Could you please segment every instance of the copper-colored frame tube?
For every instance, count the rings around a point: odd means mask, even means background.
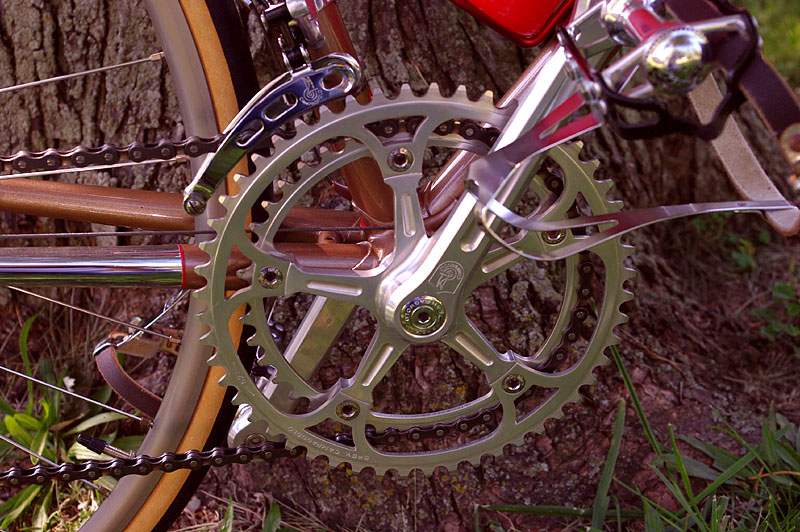
[[[20,178],[3,180],[0,186],[0,210],[14,213],[81,221],[117,226],[162,231],[185,231],[194,229],[194,219],[183,210],[181,194],[117,188]]]
[[[194,219],[183,210],[181,194],[115,188],[57,182],[22,179],[7,179],[0,188],[0,209],[9,212],[160,231],[185,231],[194,229]],[[393,196],[391,189],[383,182],[378,167],[370,159],[362,159],[343,168],[343,173],[355,206],[371,223],[385,222],[386,213],[392,213]],[[299,264],[316,267],[353,268],[363,269],[377,266],[378,258],[357,244],[310,242],[306,235],[298,232],[300,242],[279,242],[278,247],[294,256]],[[463,173],[477,155],[460,151],[451,160],[430,187],[423,191],[421,199],[430,231],[444,220],[449,209],[463,192]],[[327,39],[325,46],[311,51],[313,56],[320,56],[335,51],[342,51],[357,56],[335,3],[330,3],[318,13],[321,28]],[[199,288],[205,281],[194,273],[194,266],[204,263],[208,258],[195,246],[183,246],[184,253],[181,266],[184,288]],[[519,96],[529,85],[536,72],[532,64],[501,100],[500,105]],[[301,209],[291,213],[286,225],[293,227],[316,226],[322,219]],[[236,288],[240,284],[233,272],[245,266],[240,257],[233,257],[229,273],[230,288]],[[352,226],[354,213],[343,213],[342,221],[326,220],[337,226]],[[369,99],[369,89],[365,89],[356,97],[362,102]],[[62,278],[60,285],[71,284],[66,278]],[[108,281],[100,284],[115,285],[110,276]],[[82,251],[76,251],[76,258]]]

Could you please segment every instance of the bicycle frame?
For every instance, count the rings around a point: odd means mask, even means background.
[[[130,246],[123,248],[69,247],[56,248],[4,248],[0,255],[0,284],[55,286],[155,286],[191,289],[202,287],[205,281],[193,269],[207,260],[197,245],[172,245],[168,246]],[[368,233],[361,230],[348,231],[343,241],[330,243],[325,231],[315,230],[319,225],[338,227],[381,226],[393,222],[385,217],[394,210],[392,189],[384,183],[377,166],[371,159],[360,159],[343,168],[343,175],[355,212],[294,208],[281,227],[285,232],[275,244],[278,251],[292,254],[300,266],[361,270],[374,268],[393,247],[392,238],[376,238],[367,251],[358,244]],[[153,231],[192,231],[196,220],[184,211],[181,194],[117,189],[95,186],[7,178],[2,185],[7,194],[0,194],[0,209],[15,213],[39,215]],[[512,142],[577,90],[577,83],[568,76],[569,56],[555,38],[551,40],[498,104],[502,107],[514,102],[517,106],[492,150],[500,149]],[[434,181],[419,192],[426,230],[431,233],[444,223],[464,195],[465,170],[479,156],[462,151],[454,156]],[[578,43],[600,64],[616,46],[598,17],[602,2],[580,0],[574,4],[569,26]],[[311,50],[312,57],[321,57],[334,52],[356,54],[335,2],[328,2],[316,13],[320,28],[326,39],[322,47]],[[235,275],[236,270],[247,266],[246,258],[231,260],[228,279],[232,289],[244,282]],[[366,88],[356,97],[363,103],[371,96]],[[552,16],[562,17],[563,1]],[[480,13],[484,19],[492,15],[485,10]],[[517,187],[524,185],[524,180],[518,180]]]

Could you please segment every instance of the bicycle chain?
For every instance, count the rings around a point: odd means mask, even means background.
[[[170,160],[180,156],[196,157],[215,152],[225,137],[224,133],[208,138],[195,136],[179,141],[163,139],[156,143],[135,142],[123,147],[107,144],[97,147],[78,146],[66,151],[62,151],[52,148],[37,152],[20,151],[13,155],[0,155],[0,172],[18,171],[24,172],[50,171],[104,165],[111,165],[128,161],[132,162],[161,161]],[[499,133],[495,128],[482,127],[473,121],[465,120],[461,121],[451,120],[438,126],[434,132],[441,136],[455,132],[467,140],[477,140],[489,146],[493,144]],[[390,119],[373,124],[370,128],[376,135],[386,138],[396,135],[400,129],[400,120]],[[413,134],[424,117],[412,117],[403,121],[407,132]],[[286,139],[294,136],[293,131],[279,129],[276,134]]]
[[[58,465],[39,465],[29,468],[12,467],[0,474],[0,483],[18,487],[55,481],[95,480],[103,475],[118,478],[129,475],[147,475],[154,471],[170,472],[187,469],[192,470],[207,466],[220,467],[232,464],[244,464],[256,459],[268,461],[283,457],[299,457],[303,447],[285,448],[282,444],[269,441],[257,446],[216,447],[207,451],[192,450],[178,454],[169,452],[156,456],[140,455],[134,458],[106,460],[89,460],[78,464],[69,462]],[[9,157],[0,156],[0,163],[14,165],[17,170],[54,169],[54,165],[47,162],[57,156],[63,166],[65,159],[78,167],[100,164],[112,164],[123,156],[131,160],[170,159],[180,152],[193,157],[213,152],[223,138],[221,134],[209,139],[193,137],[174,143],[165,140],[152,144],[134,143],[122,148],[106,145],[96,148],[76,147],[66,153],[51,149],[36,153],[21,152]],[[373,428],[367,427],[367,439],[374,445],[396,445],[403,439],[413,443],[434,439],[443,439],[454,433],[465,433],[478,426],[489,426],[495,419],[500,405],[461,418],[451,423],[442,423],[427,427],[413,427],[406,430],[388,429],[378,434]],[[563,339],[539,369],[544,370],[552,369],[566,358],[567,347],[584,335],[582,324],[590,316],[588,302],[592,295],[591,284],[595,270],[585,251],[579,264],[578,302],[572,312],[572,319],[563,332]],[[467,140],[477,140],[491,146],[499,134],[496,128],[482,127],[475,122],[450,120],[437,127],[434,132],[443,136],[455,131]],[[408,133],[414,134],[423,117],[411,117],[402,121],[389,119],[368,126],[373,133],[389,139],[399,133],[401,124]],[[546,185],[557,193],[564,184],[558,179],[550,179]],[[343,432],[333,436],[340,443],[347,443],[351,437]]]

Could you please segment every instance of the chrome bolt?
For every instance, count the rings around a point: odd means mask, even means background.
[[[245,444],[252,446],[259,446],[266,442],[266,437],[261,434],[249,434],[245,439]]]
[[[446,321],[446,312],[443,303],[436,298],[429,296],[420,296],[412,299],[404,306],[400,314],[400,322],[404,330],[412,335],[421,336],[429,336],[439,331]]]
[[[206,207],[206,201],[200,197],[195,195],[191,195],[185,199],[184,204],[184,211],[193,216],[197,216],[201,214],[205,211]]]
[[[270,266],[262,269],[259,274],[258,279],[259,282],[264,288],[273,289],[281,285],[283,281],[283,274],[279,268]]]
[[[518,393],[524,388],[525,384],[525,380],[523,376],[518,374],[511,374],[504,377],[502,385],[504,390],[508,393]]]
[[[336,406],[336,410],[337,416],[343,420],[348,421],[352,420],[358,416],[360,412],[360,406],[356,403],[352,401],[345,401]]]
[[[27,168],[27,162],[23,160],[19,160],[17,163],[18,168],[22,170],[28,169]]]
[[[412,165],[414,160],[413,153],[408,148],[400,147],[391,151],[388,158],[388,164],[391,169],[398,172],[402,172],[408,170]]]
[[[84,165],[86,162],[86,157],[83,155],[77,155],[75,158],[75,163],[78,165]]]
[[[566,232],[562,230],[560,231],[549,231],[544,233],[543,238],[546,243],[553,245],[560,243],[566,238]]]

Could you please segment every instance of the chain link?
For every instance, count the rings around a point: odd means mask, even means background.
[[[195,136],[179,141],[161,140],[155,143],[134,142],[124,147],[107,144],[97,147],[78,146],[64,152],[53,148],[38,152],[20,151],[12,155],[0,155],[0,172],[25,172],[48,171],[104,165],[111,165],[123,162],[168,161],[180,156],[196,157],[215,152],[224,138],[224,133],[208,138]],[[434,132],[442,137],[454,132],[467,140],[476,140],[490,146],[494,143],[499,133],[496,128],[483,127],[471,120],[450,120],[439,125]],[[390,138],[400,131],[400,120],[389,119],[371,125],[369,129],[379,137]],[[414,134],[424,117],[413,117],[403,120],[407,133]],[[280,130],[277,134],[290,139],[294,134],[289,130]]]

